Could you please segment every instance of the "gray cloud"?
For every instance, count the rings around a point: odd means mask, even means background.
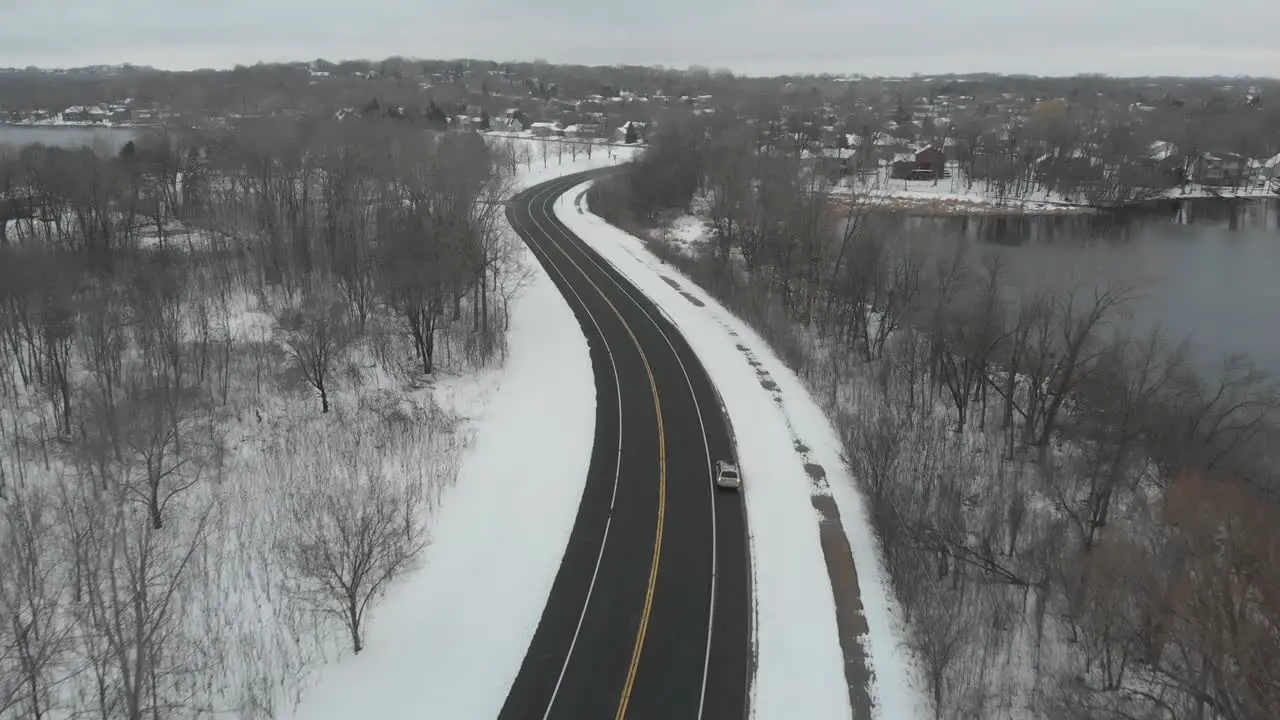
[[[264,60],[379,58],[390,55],[547,60],[593,64],[630,63],[724,67],[754,74],[788,72],[855,72],[889,74],[988,71],[1070,74],[1075,72],[1280,75],[1280,46],[1273,29],[1280,26],[1280,1],[1253,0],[1207,3],[1202,0],[1082,0],[1041,6],[1021,0],[914,0],[910,2],[870,2],[866,0],[661,0],[626,4],[599,0],[483,0],[441,5],[390,0],[218,0],[209,3],[190,0],[0,0],[5,21],[0,27],[0,65],[68,66],[95,63],[131,62],[172,68],[221,67]]]

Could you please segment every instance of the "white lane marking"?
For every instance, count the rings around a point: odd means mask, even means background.
[[[711,508],[712,564],[707,634],[697,718],[702,718],[705,701],[715,611],[718,569],[717,531],[715,506],[716,494],[714,474],[702,411],[687,370],[669,337],[649,312],[637,301],[635,297],[601,266],[591,253],[584,251],[558,226],[551,222],[559,235],[597,268],[649,321],[660,334],[677,360],[694,402],[699,421],[707,463],[710,504]],[[543,200],[543,212],[549,217],[553,214],[547,210],[549,196]],[[557,248],[568,257],[567,253],[556,243]],[[712,382],[708,372],[707,377],[708,383]],[[569,193],[568,189],[560,195]],[[621,273],[615,268],[611,268],[616,272]]]
[[[617,365],[610,347],[598,321],[558,265],[551,260],[549,253],[535,240],[531,242],[526,240],[532,250],[536,244],[538,253],[546,257],[546,265],[558,274],[575,297],[586,315],[595,327],[604,347],[613,371],[618,408],[618,441],[615,473],[609,511],[592,575],[571,642],[543,716],[543,720],[549,718],[575,649],[597,580],[609,534],[618,488],[622,453],[623,427],[621,393]],[[530,221],[550,240],[554,241],[544,228],[534,219],[532,210],[533,198],[528,205]],[[547,190],[534,194],[534,199]],[[557,186],[552,185],[547,189],[552,190]]]

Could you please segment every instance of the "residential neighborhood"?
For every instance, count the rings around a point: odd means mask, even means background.
[[[1275,125],[1280,89],[1205,80],[1004,78],[989,76],[882,78],[832,75],[759,79],[704,72],[665,71],[634,67],[591,68],[470,61],[416,61],[396,58],[379,62],[310,62],[237,69],[246,82],[264,84],[260,101],[211,113],[194,96],[185,102],[160,101],[147,87],[155,71],[127,66],[64,71],[52,78],[84,89],[64,94],[66,105],[25,104],[21,93],[8,92],[0,117],[13,124],[131,126],[176,122],[200,125],[232,124],[268,114],[314,112],[326,105],[341,119],[380,113],[437,129],[580,142],[644,144],[667,117],[688,117],[716,128],[736,127],[753,135],[760,155],[795,156],[855,191],[976,193],[1000,203],[1048,200],[1061,204],[1112,205],[1162,196],[1268,194],[1279,189],[1280,141]],[[28,71],[0,71],[0,87]],[[214,75],[207,90],[216,94],[223,79]],[[126,95],[105,94],[110,87],[121,87]]]

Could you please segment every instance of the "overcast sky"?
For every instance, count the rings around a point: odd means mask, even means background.
[[[1254,75],[1280,77],[1280,0],[1072,0],[1062,3],[1027,0],[569,0],[245,0],[0,0],[0,66],[70,66],[129,62],[173,69],[218,68],[261,61],[406,57],[529,60],[591,64],[636,63],[682,67],[694,64],[752,74],[799,72],[894,74],[990,71],[1062,75],[1089,71],[1113,74]]]

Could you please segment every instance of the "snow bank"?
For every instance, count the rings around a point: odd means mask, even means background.
[[[365,650],[357,656],[348,654],[320,671],[296,708],[283,716],[303,720],[348,720],[352,718],[496,718],[536,629],[569,538],[584,488],[594,435],[595,391],[587,344],[574,315],[544,270],[520,243],[523,260],[531,271],[530,282],[513,303],[508,356],[504,367],[436,384],[435,399],[451,414],[462,417],[472,436],[455,487],[446,493],[433,519],[431,538],[418,570],[391,587],[385,600],[372,611]],[[537,141],[514,141],[527,144],[537,160],[519,168],[515,184],[521,189],[558,176],[622,161],[631,155],[597,148],[590,159],[550,156],[544,168]],[[556,422],[546,422],[548,407],[555,406]]]
[[[773,353],[763,339],[700,288],[649,253],[640,241],[589,212],[579,214],[573,206],[578,190],[564,194],[555,207],[560,218],[658,304],[683,333],[721,391],[736,434],[743,474],[756,586],[758,667],[753,689],[753,717],[769,720],[794,717],[798,711],[808,718],[846,718],[851,716],[830,582],[824,562],[811,495],[811,485],[792,435],[800,435],[809,446],[805,454],[825,468],[857,566],[866,617],[870,626],[866,651],[875,682],[870,690],[878,719],[899,720],[923,716],[925,706],[911,686],[910,661],[903,651],[875,541],[856,490],[843,465],[839,437],[799,379]],[[702,308],[688,301],[681,292],[691,294],[703,303]],[[662,277],[674,278],[682,288],[672,288]],[[765,387],[763,370],[778,388]]]

